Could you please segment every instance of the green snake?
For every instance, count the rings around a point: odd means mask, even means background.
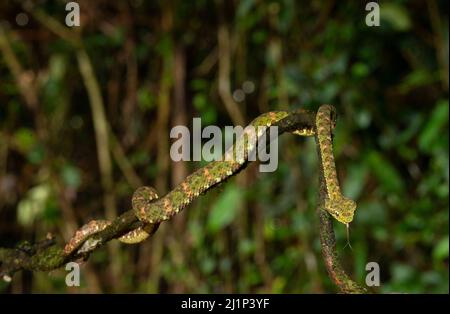
[[[335,126],[336,118],[336,112],[334,107],[330,105],[322,105],[316,113],[306,110],[269,112],[261,115],[252,121],[244,130],[243,134],[237,139],[236,143],[225,152],[221,161],[213,161],[193,173],[171,191],[162,198],[158,198],[156,191],[152,188],[144,186],[137,189],[134,193],[132,199],[132,207],[138,219],[143,222],[143,226],[133,230],[118,238],[119,241],[130,244],[140,242],[144,240],[155,231],[160,222],[168,220],[189,205],[199,196],[236,174],[246,166],[250,152],[256,149],[255,145],[265,133],[267,128],[271,126],[279,126],[282,132],[286,131],[301,136],[314,136],[318,147],[321,172],[325,181],[326,193],[324,207],[328,213],[338,221],[347,225],[352,221],[356,206],[354,201],[342,195],[337,177],[332,144],[332,132]],[[106,228],[111,222],[104,220],[93,220],[79,229],[65,247],[65,253],[70,254],[76,250],[80,252],[79,248],[86,238]],[[242,158],[233,158],[238,146],[244,147]],[[250,130],[258,130],[251,133]]]

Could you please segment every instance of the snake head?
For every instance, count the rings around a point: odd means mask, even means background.
[[[353,219],[354,213],[357,207],[356,202],[343,196],[337,199],[328,199],[330,198],[325,199],[325,208],[335,219],[344,224],[350,223]]]

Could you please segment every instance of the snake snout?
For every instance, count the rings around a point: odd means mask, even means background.
[[[335,219],[344,224],[350,223],[353,219],[354,213],[357,207],[356,202],[350,199],[345,197],[340,197],[342,198],[332,200],[328,199],[325,202],[325,208]]]

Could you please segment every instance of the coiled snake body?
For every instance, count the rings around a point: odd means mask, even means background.
[[[321,172],[325,181],[326,194],[324,207],[330,215],[340,222],[348,225],[353,219],[356,203],[352,200],[345,197],[341,194],[334,161],[332,142],[332,131],[335,125],[336,114],[334,106],[329,105],[322,105],[315,114],[306,110],[301,110],[293,112],[279,111],[262,114],[250,123],[236,143],[226,151],[221,161],[213,161],[190,175],[179,185],[163,197],[159,199],[155,190],[146,186],[138,188],[134,193],[132,199],[132,206],[136,216],[144,225],[120,237],[119,241],[126,243],[138,243],[146,239],[151,233],[155,231],[160,222],[167,220],[193,202],[194,199],[228,178],[238,173],[248,161],[249,155],[257,149],[256,145],[265,133],[267,127],[281,125],[292,115],[296,114],[297,122],[286,127],[286,131],[302,136],[314,136],[318,145]],[[79,248],[87,237],[106,228],[111,223],[104,220],[93,220],[79,229],[65,247],[65,253],[70,254]],[[243,155],[238,158],[233,158],[237,147],[244,147]],[[306,117],[314,117],[314,123],[306,123]],[[256,128],[257,132],[250,132]]]

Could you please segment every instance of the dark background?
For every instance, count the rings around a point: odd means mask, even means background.
[[[352,279],[364,285],[368,261],[380,264],[381,285],[376,292],[448,293],[448,237],[449,177],[448,148],[448,1],[380,1],[381,26],[367,27],[365,1],[257,1],[104,1],[81,1],[81,27],[71,29],[65,26],[65,1],[0,2],[0,247],[12,247],[22,240],[36,241],[50,232],[67,241],[77,228],[91,219],[111,218],[130,208],[130,196],[140,184],[152,185],[163,195],[204,162],[173,163],[169,157],[171,127],[179,124],[191,126],[193,117],[201,117],[203,125],[244,125],[260,114],[272,110],[303,108],[316,110],[322,102],[335,105],[339,113],[334,143],[337,167],[344,194],[356,200],[359,206],[349,232],[353,250],[346,246],[345,226],[335,222],[339,254]],[[278,171],[260,174],[255,163],[230,181],[199,199],[169,223],[164,223],[154,237],[139,245],[128,246],[115,242],[94,253],[81,269],[81,287],[66,288],[64,269],[46,273],[18,273],[11,283],[0,282],[0,292],[186,292],[203,293],[226,292],[312,293],[337,292],[326,272],[320,253],[317,213],[318,167],[314,140],[285,135],[280,138]],[[235,92],[254,83],[254,91]]]

